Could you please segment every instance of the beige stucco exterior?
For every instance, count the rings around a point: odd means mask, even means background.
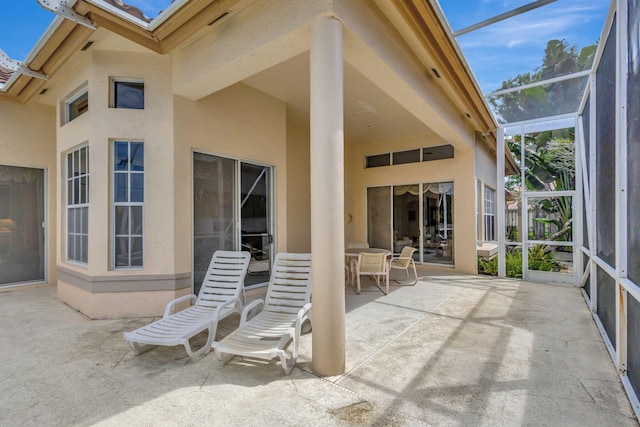
[[[56,283],[56,247],[57,231],[56,233],[58,199],[56,189],[57,162],[55,152],[55,111],[52,107],[37,104],[25,105],[9,102],[0,102],[0,165],[43,169],[46,183],[45,198],[45,261],[45,280],[49,283]]]
[[[158,54],[101,28],[92,35],[94,46],[69,60],[51,80],[48,93],[23,105],[0,100],[0,164],[47,168],[47,183],[49,282],[58,284],[58,298],[92,318],[160,316],[167,301],[190,292],[193,263],[193,152],[204,153],[273,167],[273,202],[275,251],[311,252],[312,242],[310,128],[308,62],[312,22],[319,16],[331,16],[341,24],[345,66],[344,164],[335,163],[335,168],[344,168],[344,241],[367,241],[367,188],[372,186],[448,182],[454,182],[454,265],[434,267],[474,274],[476,270],[476,205],[478,180],[495,187],[495,158],[475,141],[477,131],[460,107],[460,101],[425,70],[425,60],[416,51],[418,44],[406,29],[398,29],[399,15],[391,13],[389,3],[360,0],[241,1],[242,7],[214,25],[204,28],[169,54]],[[144,268],[117,270],[113,265],[112,186],[114,140],[144,142]],[[65,154],[88,144],[90,159],[89,245],[87,266],[66,262]],[[365,156],[446,144],[454,146],[455,157],[450,159],[365,169]],[[144,80],[145,108],[140,110],[110,108],[110,81],[113,77]],[[84,86],[89,90],[89,112],[66,124],[62,112],[69,96]]]

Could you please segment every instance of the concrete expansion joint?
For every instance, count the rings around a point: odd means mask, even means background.
[[[327,383],[333,387],[353,395],[360,399],[362,401],[366,401],[365,398],[354,391],[347,388],[343,386],[336,382],[330,380],[324,377],[318,375],[310,371],[301,368],[297,368],[309,376]],[[336,381],[340,381],[346,376],[343,375],[338,377]]]

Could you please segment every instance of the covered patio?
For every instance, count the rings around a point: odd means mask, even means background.
[[[389,296],[366,286],[359,296],[346,287],[346,373],[321,379],[311,372],[311,333],[303,336],[300,360],[290,376],[283,376],[280,365],[235,358],[224,367],[212,353],[193,364],[181,347],[157,348],[136,358],[121,335],[149,320],[89,320],[56,298],[55,286],[48,286],[4,293],[0,297],[0,319],[5,327],[0,342],[0,356],[4,362],[0,369],[3,424],[16,425],[298,425],[309,423],[317,425],[637,425],[631,406],[580,290],[573,287],[419,270],[417,286],[392,286]],[[238,317],[230,317],[222,324],[218,334],[225,335],[237,325]],[[260,297],[258,289],[250,297]]]

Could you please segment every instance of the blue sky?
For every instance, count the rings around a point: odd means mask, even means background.
[[[532,71],[541,64],[547,42],[552,39],[565,39],[570,45],[577,45],[578,50],[585,46],[596,43],[599,39],[610,4],[610,0],[559,0],[553,3],[482,29],[458,37],[458,42],[480,85],[485,93],[498,89],[504,80],[526,72]],[[453,31],[457,30],[532,2],[534,0],[440,0],[440,4]]]
[[[0,40],[0,48],[12,58],[22,61],[34,47],[47,28],[53,21],[56,15],[42,8],[36,0],[0,0],[0,8],[2,19],[2,36]],[[171,3],[171,0],[125,0],[125,3],[138,7],[149,17],[154,17]]]
[[[531,71],[540,65],[547,41],[554,38],[565,39],[579,48],[596,42],[600,35],[611,0],[559,0],[553,3],[504,22],[459,37],[458,41],[484,92],[489,92],[498,88],[502,81],[521,73]],[[3,20],[3,28],[0,48],[14,59],[24,60],[56,15],[41,8],[36,0],[0,0]],[[534,0],[439,0],[453,31],[529,3]],[[128,4],[139,7],[147,16],[152,18],[169,5],[172,0],[127,0]]]

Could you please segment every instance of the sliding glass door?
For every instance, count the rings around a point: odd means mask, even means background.
[[[453,236],[454,232],[454,195],[452,182],[444,182],[374,187],[367,188],[367,212],[368,242],[370,246],[392,250],[397,254],[408,245],[417,249],[413,256],[416,261],[424,263],[453,264],[454,256]]]
[[[217,250],[243,250],[251,252],[252,256],[248,274],[245,282],[247,286],[265,282],[269,280],[271,257],[273,242],[272,225],[271,184],[271,167],[248,163],[233,159],[199,153],[193,153],[193,234],[194,255],[193,278],[194,293],[198,293],[213,253]]]
[[[241,199],[240,207],[241,239],[241,249],[251,251],[251,261],[245,282],[247,286],[269,281],[273,238],[271,227],[272,226],[270,195],[271,169],[270,167],[240,162]]]
[[[44,170],[0,165],[0,286],[7,286],[22,283],[45,281],[45,247]]]

